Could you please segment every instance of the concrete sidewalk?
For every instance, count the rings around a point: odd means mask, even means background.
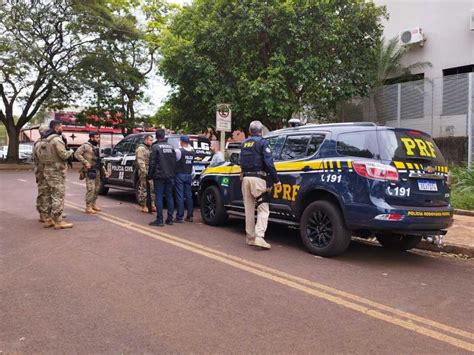
[[[452,227],[448,229],[448,233],[444,236],[444,247],[441,249],[434,245],[424,241],[418,245],[418,249],[420,249],[458,254],[462,254],[470,257],[474,257],[474,216],[468,216],[456,214],[454,216],[454,223]]]

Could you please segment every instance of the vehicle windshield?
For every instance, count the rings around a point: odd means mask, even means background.
[[[440,165],[445,165],[445,160],[436,144],[428,134],[415,130],[395,129],[397,130],[384,130],[378,131],[379,144],[382,159],[392,161],[411,161],[423,163],[422,162]]]

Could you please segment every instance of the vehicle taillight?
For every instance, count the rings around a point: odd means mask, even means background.
[[[372,179],[388,181],[398,181],[399,177],[398,172],[396,168],[390,165],[374,162],[354,162],[353,165],[354,169],[358,175],[368,178]]]
[[[448,187],[448,188],[452,188],[451,187],[453,183],[453,179],[454,179],[452,174],[451,171],[449,171],[446,179],[446,183]]]

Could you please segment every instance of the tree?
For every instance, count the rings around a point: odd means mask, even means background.
[[[33,118],[46,103],[50,105],[60,105],[71,98],[79,89],[74,80],[74,72],[80,59],[80,53],[86,43],[90,43],[96,39],[92,30],[97,21],[89,16],[100,7],[100,1],[44,0],[3,0],[0,4],[0,121],[5,125],[9,139],[7,160],[14,161],[18,160],[19,133],[22,127]],[[19,119],[15,122],[13,114],[15,107],[20,107]],[[87,34],[80,34],[87,30]]]
[[[385,14],[384,9],[362,0],[315,1],[307,2],[296,0],[279,1],[275,0],[195,0],[191,6],[184,7],[175,17],[163,37],[161,50],[163,58],[160,64],[160,72],[174,90],[168,102],[175,107],[171,112],[178,114],[173,121],[176,125],[187,124],[199,129],[213,123],[215,106],[219,101],[232,104],[233,119],[236,126],[246,126],[252,119],[259,119],[269,128],[280,128],[292,115],[309,107],[320,116],[328,114],[339,100],[357,95],[367,94],[373,79],[370,64],[376,61],[374,47],[382,32],[380,17]]]
[[[88,101],[91,105],[85,112],[98,111],[96,112],[115,111],[120,113],[121,119],[119,126],[125,136],[137,125],[136,108],[136,103],[144,100],[144,89],[147,85],[148,75],[152,72],[156,59],[156,54],[159,43],[159,36],[167,9],[166,4],[159,0],[135,1],[122,0],[122,1],[108,1],[108,8],[114,18],[114,23],[102,31],[100,41],[95,42],[88,55],[81,63],[81,70],[84,86],[90,90],[91,94]],[[140,23],[137,17],[138,13],[146,14],[148,21]]]

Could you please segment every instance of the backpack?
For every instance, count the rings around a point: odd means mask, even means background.
[[[38,144],[36,150],[37,150],[37,154],[36,154],[40,163],[45,164],[51,164],[55,162],[54,155],[53,157],[51,146],[51,140],[57,135],[52,135],[45,139],[42,139]]]

